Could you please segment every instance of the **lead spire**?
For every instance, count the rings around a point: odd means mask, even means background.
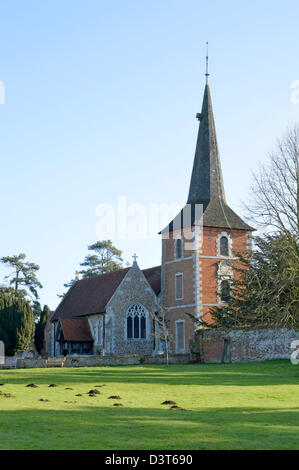
[[[215,227],[221,229],[225,228],[251,231],[255,230],[243,221],[227,204],[225,194],[215,125],[210,91],[210,87],[208,82],[209,72],[209,62],[208,43],[206,43],[207,47],[206,60],[206,81],[201,113],[196,114],[197,119],[200,120],[192,173],[187,204],[180,212],[160,233],[165,234],[176,231],[178,227],[183,228],[196,225],[198,221],[197,205],[201,205],[202,211],[202,222],[204,227]]]
[[[201,113],[197,113],[197,117],[200,122],[192,174],[189,191],[188,204],[197,204],[201,203],[205,206],[212,200],[217,200],[225,202],[225,196],[222,173],[215,126],[210,89],[208,81],[209,74],[208,65],[208,51],[207,49],[206,62],[206,82]]]
[[[208,81],[209,73],[209,62],[208,43],[207,42],[206,65],[206,82],[201,113],[196,114],[197,119],[200,121],[192,173],[187,204],[182,210],[161,233],[168,234],[178,228],[178,224],[182,228],[193,226],[198,223],[197,205],[202,205],[202,220],[203,226],[210,227],[236,229],[248,231],[256,230],[247,224],[228,206],[226,201],[218,146],[210,90]]]

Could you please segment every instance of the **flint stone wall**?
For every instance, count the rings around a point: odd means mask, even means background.
[[[201,362],[212,363],[230,362],[234,363],[286,359],[290,359],[291,355],[294,350],[291,346],[293,341],[299,341],[299,332],[289,329],[271,329],[249,330],[244,330],[222,331],[216,329],[214,330],[202,330],[199,334],[199,340],[201,343]],[[224,343],[226,339],[226,349],[227,355],[224,354]]]
[[[165,360],[164,355],[154,356],[126,355],[128,356],[73,356],[67,357],[67,359],[64,367],[90,367],[109,366],[132,365],[137,365],[142,363],[147,364],[164,364]],[[25,359],[13,357],[7,357],[4,365],[0,365],[0,369],[31,368],[46,368],[46,359],[41,358],[35,359],[25,358]],[[182,355],[170,355],[169,360],[170,364],[188,363],[190,358],[188,354]]]
[[[152,332],[152,318],[150,312],[155,312],[156,296],[141,270],[136,266],[133,265],[123,280],[107,305],[105,321],[105,343],[104,347],[105,353],[110,355],[135,354],[141,355],[148,354],[152,354],[154,347],[154,340]],[[143,305],[148,312],[146,320],[146,339],[127,339],[126,334],[126,314],[129,307],[135,303],[139,303]]]

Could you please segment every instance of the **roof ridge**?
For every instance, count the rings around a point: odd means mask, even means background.
[[[100,274],[93,276],[88,277],[77,280],[74,284],[74,285],[81,282],[82,281],[87,281],[89,280],[98,278],[114,274],[115,273],[119,273],[122,271],[128,271],[132,268],[131,267],[130,265],[129,267],[123,268],[109,272]],[[142,272],[147,271],[152,269],[156,269],[160,267],[161,267],[161,265],[157,265],[157,266],[152,267],[141,270]]]
[[[80,279],[77,280],[74,284],[74,285],[80,282],[98,278],[114,274],[115,273],[120,273],[121,271],[125,271],[130,269],[132,267],[125,267],[127,268],[123,268],[116,270],[105,273],[103,273],[88,277]]]
[[[132,268],[128,267],[114,271],[79,280],[71,287],[62,301],[58,306],[51,321],[56,321],[58,317],[78,317],[93,314],[104,313],[106,305],[127,274]],[[156,294],[160,291],[161,285],[161,266],[154,266],[144,270],[140,270],[145,277]],[[90,281],[88,282],[81,282],[83,281]]]
[[[160,268],[161,268],[161,264],[159,265],[157,265],[153,267],[143,269],[142,271],[141,269],[142,272],[155,269]]]

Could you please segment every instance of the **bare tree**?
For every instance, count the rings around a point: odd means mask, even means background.
[[[250,257],[246,254],[238,253],[238,259],[234,264],[236,275],[232,283],[233,294],[228,302],[222,305],[211,309],[212,328],[220,328],[225,330],[251,328],[291,328],[299,331],[299,246],[295,250],[296,244],[291,242],[285,234],[275,235],[267,234],[262,237],[256,237],[255,244]],[[201,319],[201,325],[206,328],[211,326]]]
[[[296,125],[285,133],[282,139],[278,141],[276,148],[270,155],[270,159],[268,165],[262,167],[260,172],[254,176],[251,192],[251,200],[247,206],[250,217],[264,232],[261,236],[255,237],[253,250],[249,253],[243,254],[236,254],[240,263],[239,268],[235,265],[235,269],[239,274],[233,282],[233,295],[227,304],[211,310],[214,327],[229,328],[268,327],[275,328],[288,327],[299,330],[299,180],[299,126]]]
[[[253,175],[253,182],[251,186],[251,199],[247,205],[245,205],[249,216],[260,228],[280,233],[284,233],[287,237],[292,236],[298,236],[299,226],[299,125],[296,125],[292,128],[288,129],[282,139],[278,140],[276,148],[269,156],[269,163],[261,167],[260,173]]]
[[[169,367],[169,344],[170,340],[169,329],[169,322],[166,316],[167,313],[165,308],[157,301],[156,301],[154,309],[150,311],[150,315],[154,322],[155,327],[153,332],[153,336],[156,341],[162,342],[164,346],[165,360],[165,367]]]

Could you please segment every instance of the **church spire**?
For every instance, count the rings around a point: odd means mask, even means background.
[[[183,228],[195,225],[199,221],[195,219],[200,216],[198,215],[196,205],[202,205],[202,220],[203,226],[250,231],[254,230],[235,213],[227,204],[225,194],[220,160],[212,104],[210,89],[208,81],[209,73],[209,57],[207,48],[206,61],[206,82],[201,113],[196,116],[200,122],[199,127],[194,161],[187,204],[183,210],[175,217],[161,233],[168,233],[177,229],[178,227]]]
[[[206,59],[207,63],[206,74],[205,74],[207,82],[205,88],[201,113],[196,116],[200,122],[195,155],[189,193],[187,204],[202,204],[206,205],[210,200],[217,199],[225,202],[225,195],[216,133],[211,97],[208,81],[209,74],[208,69],[208,51]]]

